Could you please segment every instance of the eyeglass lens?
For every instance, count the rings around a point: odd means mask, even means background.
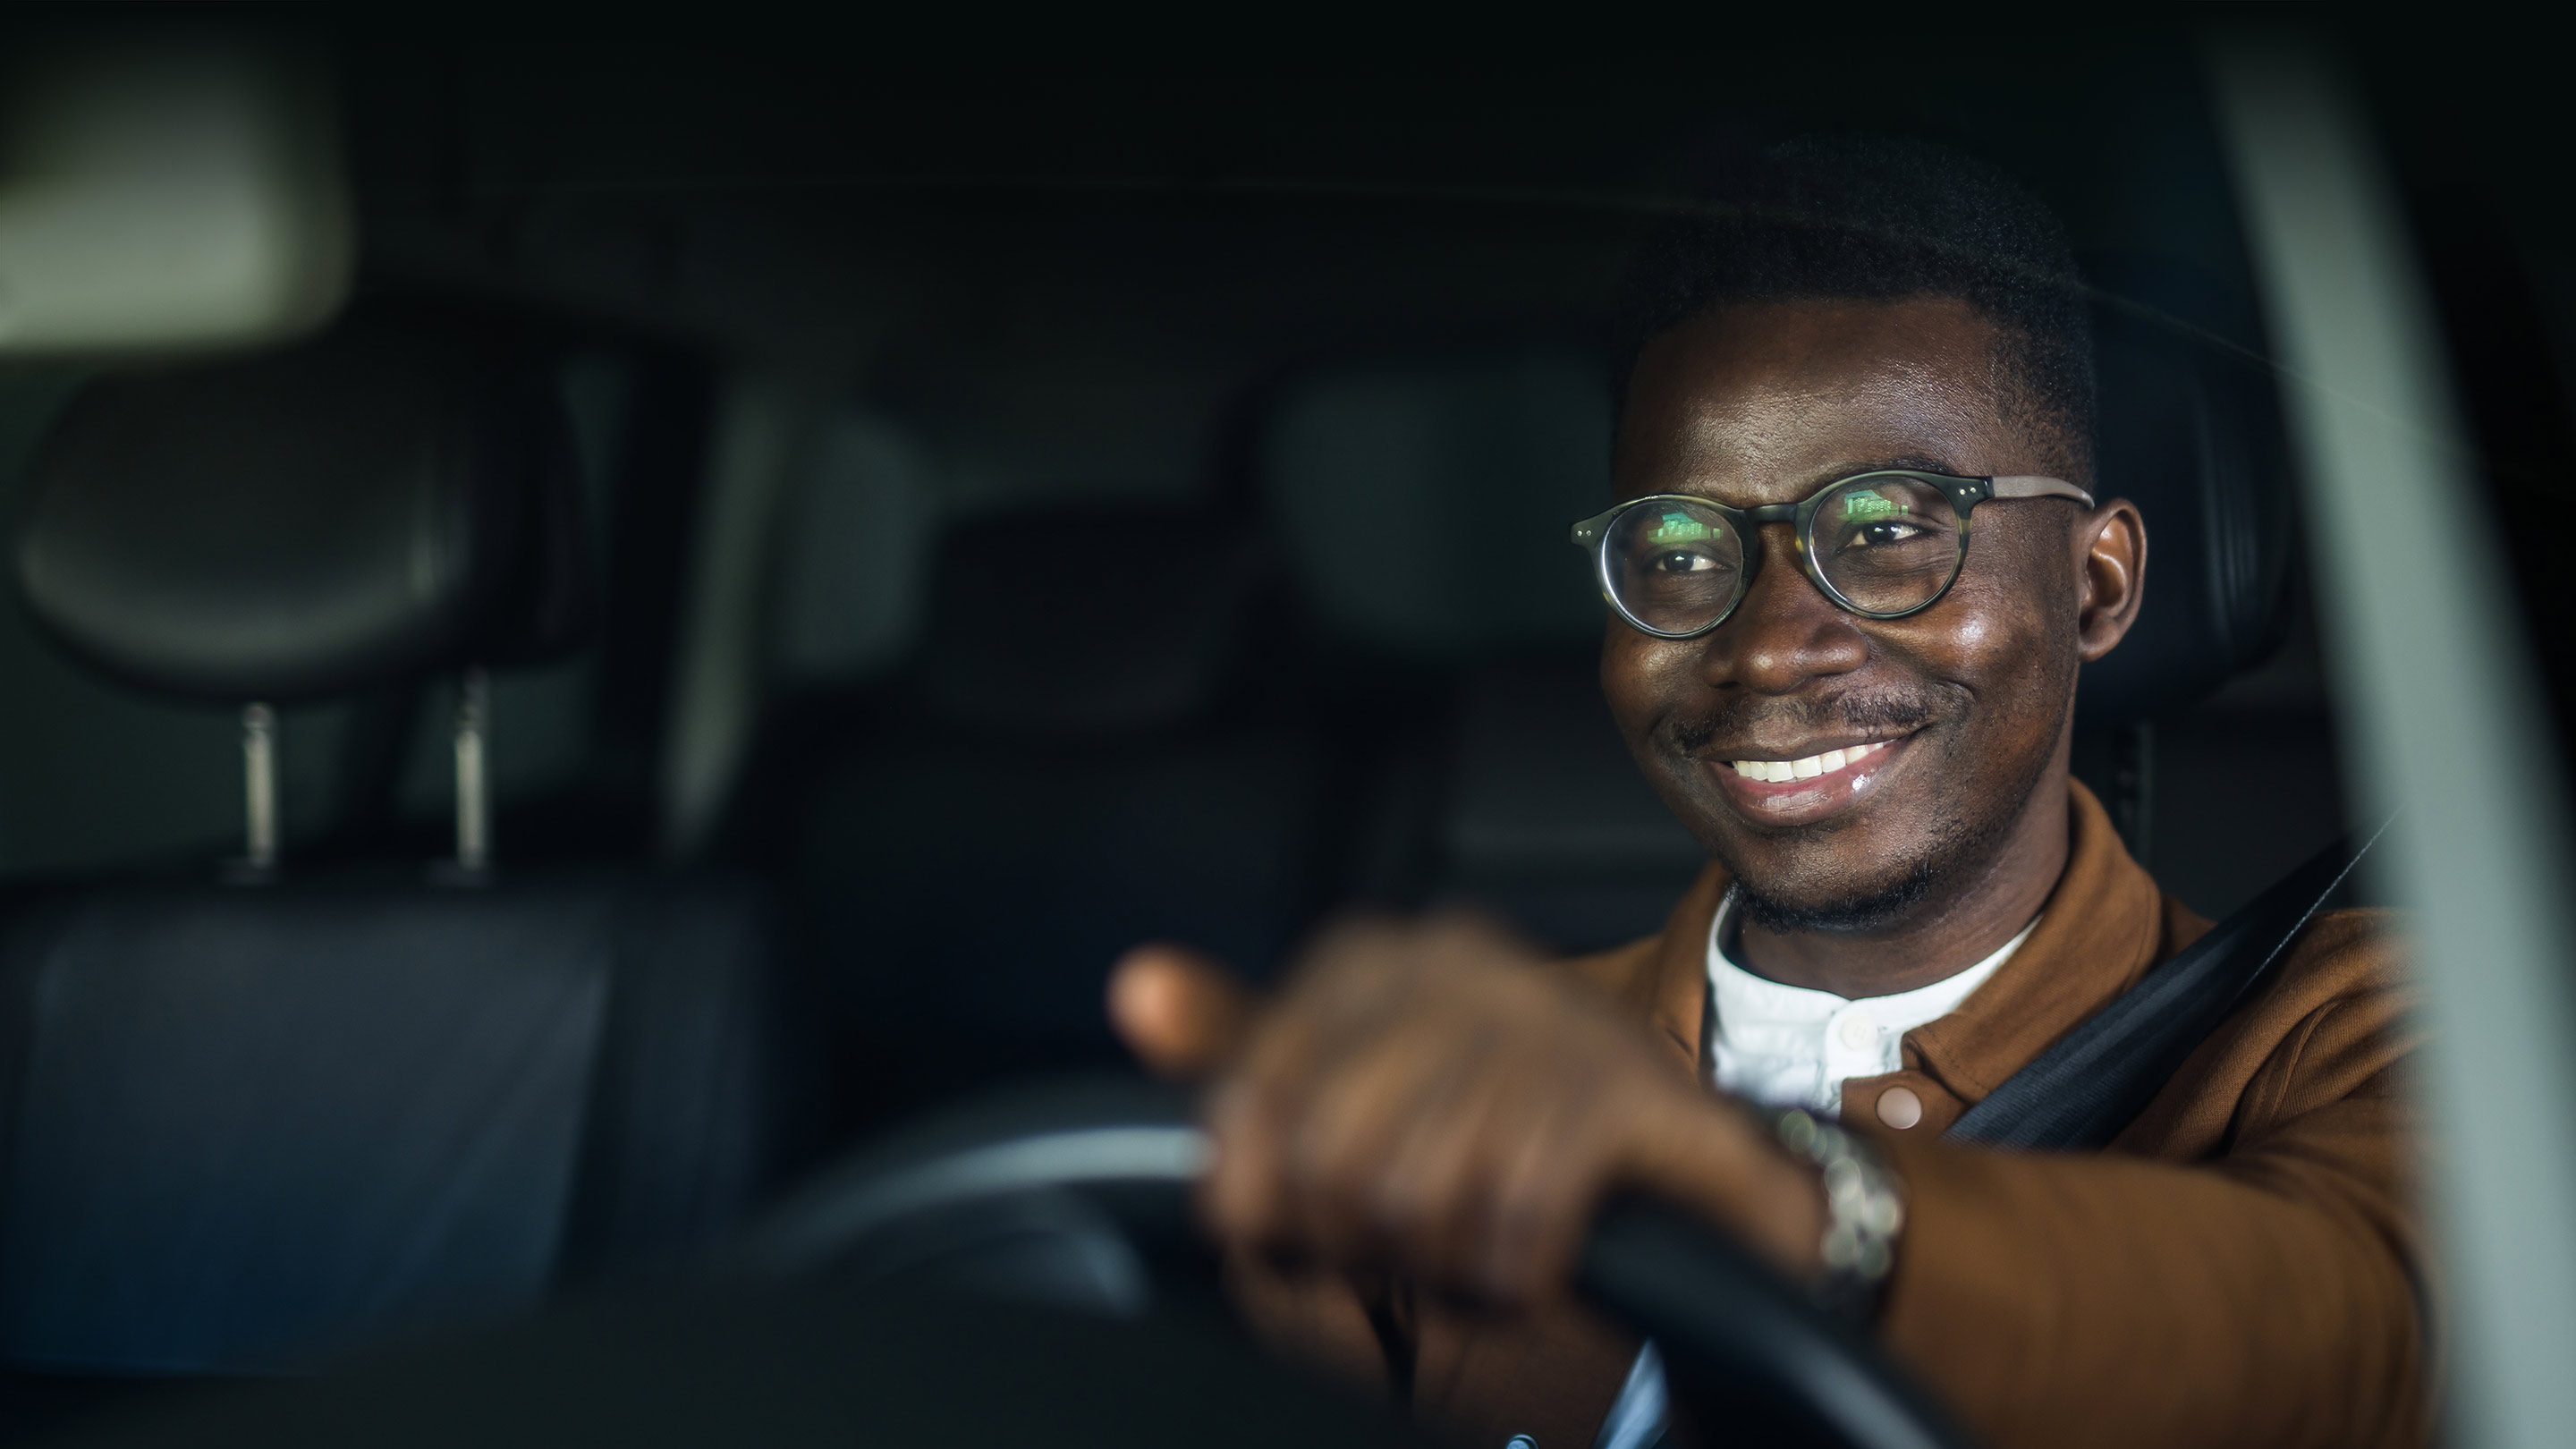
[[[1818,572],[1856,609],[1871,614],[1898,614],[1924,606],[1937,598],[1956,572],[1960,558],[1959,515],[1942,489],[1923,481],[1884,475],[1849,485],[1823,500],[1814,518],[1808,549]]]
[[[1941,488],[1919,480],[1881,475],[1848,484],[1822,499],[1814,516],[1809,555],[1816,569],[1849,606],[1865,613],[1891,615],[1919,608],[1938,598],[1960,566],[1962,539],[1957,513]],[[1726,613],[1741,586],[1749,544],[1716,509],[1683,501],[1659,500],[1619,514],[1604,542],[1609,579],[1620,606],[1636,621],[1655,631],[1682,635],[1704,629]]]
[[[1605,541],[1607,571],[1616,600],[1630,616],[1652,630],[1683,634],[1706,627],[1729,608],[1740,585],[1745,559],[1744,541],[1724,516],[1713,509],[1685,502],[1661,500],[1620,513]]]

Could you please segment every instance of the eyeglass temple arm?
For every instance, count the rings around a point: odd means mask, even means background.
[[[2009,475],[1993,477],[1990,481],[1993,498],[2012,499],[2043,497],[2063,497],[2076,500],[2088,508],[2094,506],[2095,500],[2090,493],[2066,481],[2043,475]]]

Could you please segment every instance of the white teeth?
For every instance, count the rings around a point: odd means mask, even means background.
[[[1772,782],[1784,782],[1794,779],[1811,779],[1858,764],[1880,752],[1887,742],[1879,741],[1849,748],[1832,750],[1793,761],[1736,760],[1730,763],[1737,773],[1751,779]]]

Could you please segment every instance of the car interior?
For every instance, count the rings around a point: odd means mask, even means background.
[[[1607,321],[1628,249],[1693,176],[1750,146],[1853,124],[1939,140],[2002,164],[2064,216],[2096,294],[2100,493],[2136,499],[2153,530],[2149,601],[2136,632],[2081,683],[2074,766],[2169,892],[2225,918],[2359,823],[2262,286],[2194,34],[2015,39],[2012,86],[1921,86],[1925,60],[1987,54],[1993,36],[1821,54],[1784,42],[1719,86],[1435,73],[1349,77],[1053,67],[950,85],[812,44],[262,23],[218,38],[324,73],[352,259],[329,315],[248,348],[21,351],[0,358],[0,502],[12,579],[0,603],[0,1434],[29,1439],[229,1380],[270,1378],[672,1279],[731,1245],[822,1166],[925,1112],[1033,1081],[1130,1071],[1101,1007],[1110,963],[1139,941],[1182,941],[1267,982],[1318,924],[1355,910],[1473,909],[1568,955],[1654,933],[1707,856],[1636,773],[1594,679],[1605,610],[1565,527],[1606,503],[1620,361]],[[2566,337],[2570,290],[2526,341]]]

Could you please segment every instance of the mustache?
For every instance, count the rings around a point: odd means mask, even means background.
[[[1799,733],[1907,733],[1931,723],[1941,714],[1937,697],[1931,692],[1878,689],[1807,698],[1746,696],[1706,714],[1668,720],[1658,730],[1679,752],[1695,755],[1720,737],[1741,738],[1756,733],[1762,725],[1785,722]]]

